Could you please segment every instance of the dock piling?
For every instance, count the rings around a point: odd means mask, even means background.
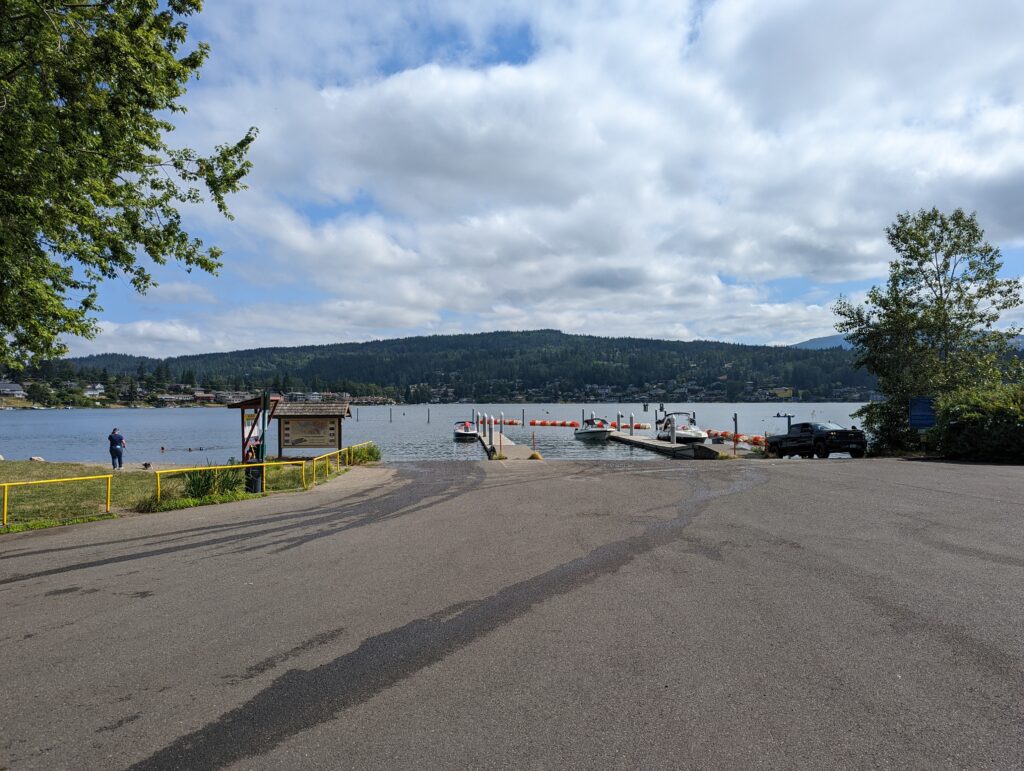
[[[630,418],[629,435],[632,436],[634,435],[635,417],[634,413],[630,413]]]

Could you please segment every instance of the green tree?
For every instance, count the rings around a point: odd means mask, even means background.
[[[28,385],[26,389],[27,396],[29,400],[45,406],[50,404],[53,398],[53,394],[49,385],[42,381],[37,381]]]
[[[219,146],[206,157],[189,148],[170,148],[164,137],[174,129],[167,116],[185,111],[179,100],[209,52],[203,42],[186,51],[187,26],[181,19],[201,11],[201,0],[98,0],[61,3],[55,0],[5,0],[0,3],[0,365],[16,369],[66,352],[61,335],[95,336],[98,288],[103,280],[122,276],[143,293],[155,283],[140,254],[159,265],[173,258],[187,267],[215,273],[221,252],[190,236],[183,227],[178,205],[203,201],[203,187],[223,214],[230,217],[224,197],[240,189],[251,164],[244,157],[257,132],[251,128],[239,142]]]
[[[835,327],[853,343],[856,363],[878,377],[878,388],[887,401],[866,405],[859,413],[877,444],[886,449],[902,449],[914,440],[908,425],[910,398],[922,396],[942,396],[970,382],[982,388],[1000,384],[1010,367],[1013,341],[1020,330],[995,328],[1001,313],[1021,304],[1021,280],[999,278],[1002,262],[999,250],[986,242],[976,216],[958,209],[948,216],[936,209],[900,214],[886,232],[896,256],[891,262],[887,286],[871,288],[864,303],[857,306],[842,296],[833,307],[840,319]]]

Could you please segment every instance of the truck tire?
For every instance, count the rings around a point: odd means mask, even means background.
[[[823,442],[818,442],[815,444],[814,451],[815,454],[818,458],[823,459],[828,458],[829,454]]]
[[[775,455],[776,457],[781,459],[785,457],[785,455],[780,445],[777,444],[772,446],[769,450],[769,455]]]
[[[862,449],[855,449],[850,451],[851,458],[858,459],[863,458],[866,452]]]

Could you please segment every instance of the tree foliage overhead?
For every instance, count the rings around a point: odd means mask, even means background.
[[[905,446],[912,436],[907,425],[909,398],[924,396],[941,396],[969,384],[987,388],[999,385],[1015,361],[1013,354],[1019,329],[997,329],[1000,314],[1021,304],[1021,280],[1000,278],[1002,263],[999,250],[986,242],[975,214],[967,214],[959,209],[948,215],[935,209],[900,214],[886,232],[896,256],[891,262],[887,286],[871,288],[863,304],[857,305],[842,297],[833,308],[841,320],[836,326],[854,346],[857,364],[879,378],[879,388],[888,401],[864,408],[864,420],[880,444],[895,449]]]
[[[225,196],[240,189],[251,164],[244,157],[257,132],[251,128],[239,142],[217,146],[210,156],[166,144],[165,136],[174,129],[169,115],[185,111],[178,101],[208,54],[204,43],[186,51],[187,26],[182,19],[201,11],[201,0],[101,0],[74,2],[49,0],[0,0],[0,365],[15,367],[65,353],[60,335],[94,335],[99,283],[121,275],[142,293],[154,284],[142,254],[158,265],[174,258],[187,268],[216,272],[221,252],[186,233],[177,207],[203,201],[204,189],[220,211],[229,217]]]

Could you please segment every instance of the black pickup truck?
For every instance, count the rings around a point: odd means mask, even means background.
[[[866,438],[864,432],[855,428],[847,429],[833,423],[813,423],[792,423],[788,434],[767,436],[766,441],[767,453],[781,458],[795,454],[808,459],[814,455],[820,458],[827,458],[831,452],[849,453],[853,458],[863,458],[866,448]]]

